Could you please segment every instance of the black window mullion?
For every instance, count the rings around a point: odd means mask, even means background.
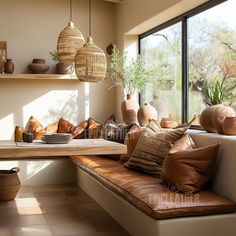
[[[189,60],[188,53],[188,24],[187,17],[183,17],[185,18],[182,21],[182,122],[184,123],[188,121],[189,103],[189,78],[188,80],[189,74],[189,67],[188,58]]]

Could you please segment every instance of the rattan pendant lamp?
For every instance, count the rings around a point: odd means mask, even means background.
[[[70,20],[67,27],[62,31],[60,32],[57,43],[57,50],[60,62],[74,62],[75,60],[75,56],[79,48],[80,48],[84,45],[85,41],[83,36],[79,29],[75,27],[73,22],[72,21],[72,0],[70,0]]]
[[[77,76],[80,81],[89,82],[99,82],[103,80],[105,78],[107,69],[107,63],[106,56],[103,50],[99,48],[96,44],[93,43],[93,39],[91,35],[91,0],[89,0],[89,37],[87,38],[87,42],[85,43],[83,47],[78,50],[75,59],[75,71]]]

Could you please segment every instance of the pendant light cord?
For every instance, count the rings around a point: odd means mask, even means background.
[[[89,0],[89,36],[91,36],[92,27],[91,22],[92,21],[91,16],[91,6],[92,8],[91,4],[92,6],[91,0]]]
[[[72,21],[72,0],[70,0],[70,21]]]

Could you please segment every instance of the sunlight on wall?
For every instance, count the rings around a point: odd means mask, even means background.
[[[9,170],[14,167],[18,167],[19,164],[18,161],[1,161],[1,168],[0,169],[3,170]]]
[[[52,163],[54,161],[45,161],[37,162],[33,161],[31,162],[27,162],[27,166],[26,169],[27,167],[26,174],[27,174],[26,178],[29,179],[36,175]]]
[[[49,92],[27,104],[23,108],[23,122],[25,127],[28,120],[31,115],[35,116],[43,125],[47,125],[50,123],[57,121],[62,117],[68,119],[76,124],[77,124],[78,120],[79,109],[78,100],[78,89],[74,90],[53,90]]]
[[[13,113],[10,114],[1,119],[0,120],[0,140],[8,140],[12,139],[13,133],[12,131],[14,131],[14,117]]]
[[[90,116],[90,89],[89,84],[87,81],[85,84],[85,119],[88,119]]]

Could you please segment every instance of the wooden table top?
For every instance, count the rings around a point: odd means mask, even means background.
[[[126,145],[101,139],[75,139],[67,144],[46,144],[41,141],[35,141],[32,143],[16,143],[13,141],[0,141],[0,159],[15,159],[13,158],[19,159],[30,158],[57,157],[61,157],[79,155],[103,155],[126,154],[127,150]]]

